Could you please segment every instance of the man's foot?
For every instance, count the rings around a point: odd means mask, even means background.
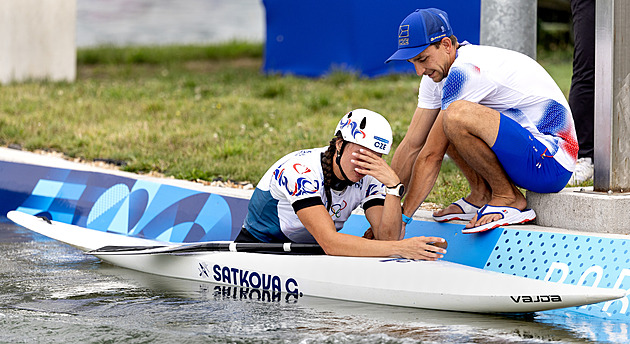
[[[433,217],[435,221],[440,222],[444,222],[454,220],[462,220],[466,221],[471,220],[479,209],[480,208],[462,198],[450,204],[450,205],[445,208],[440,210],[433,213]]]
[[[515,224],[520,224],[534,220],[536,217],[534,210],[530,209],[521,210],[517,208],[501,206],[496,206],[486,205],[478,211],[478,217],[487,219],[492,216],[498,219],[473,227],[467,227],[461,232],[465,234],[477,233],[493,229],[501,226],[505,226]]]
[[[568,183],[569,186],[576,186],[581,184],[586,181],[593,179],[594,169],[594,165],[591,158],[579,158],[577,162],[575,169]]]
[[[527,201],[520,191],[514,185],[514,198],[508,197],[494,198],[478,211],[474,218],[466,225],[466,229],[481,226],[501,220],[504,215],[499,212],[493,211],[484,212],[485,207],[498,208],[513,208],[519,211],[523,211],[527,206]]]

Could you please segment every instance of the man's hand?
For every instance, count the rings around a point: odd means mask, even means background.
[[[369,228],[368,228],[362,237],[366,239],[373,240],[375,238],[371,227]]]

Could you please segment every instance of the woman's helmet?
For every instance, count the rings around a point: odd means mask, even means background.
[[[335,130],[335,135],[340,132],[344,141],[355,143],[369,149],[375,152],[383,154],[388,154],[391,148],[393,139],[391,127],[387,120],[381,115],[375,112],[365,109],[355,109],[344,116],[340,121]]]

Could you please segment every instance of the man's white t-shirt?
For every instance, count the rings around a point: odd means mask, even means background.
[[[422,78],[419,90],[418,107],[429,109],[446,109],[455,100],[467,100],[496,110],[514,120],[526,129],[548,149],[547,155],[554,157],[558,163],[570,172],[574,170],[578,152],[578,146],[574,124],[569,106],[564,95],[550,75],[537,62],[525,55],[514,51],[494,47],[462,44],[457,52],[457,56],[449,71],[448,76],[437,83],[427,77]]]

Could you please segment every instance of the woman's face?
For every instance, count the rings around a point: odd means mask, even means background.
[[[367,150],[379,156],[383,155],[356,144],[348,142],[343,152],[340,163],[343,170],[349,180],[355,183],[362,179],[365,175],[359,173],[354,169],[359,166],[351,161],[358,159],[351,153],[357,152],[361,149]],[[344,179],[335,163],[335,167],[333,170],[336,176],[340,179]],[[340,152],[343,141],[339,140],[337,143],[337,152]]]

